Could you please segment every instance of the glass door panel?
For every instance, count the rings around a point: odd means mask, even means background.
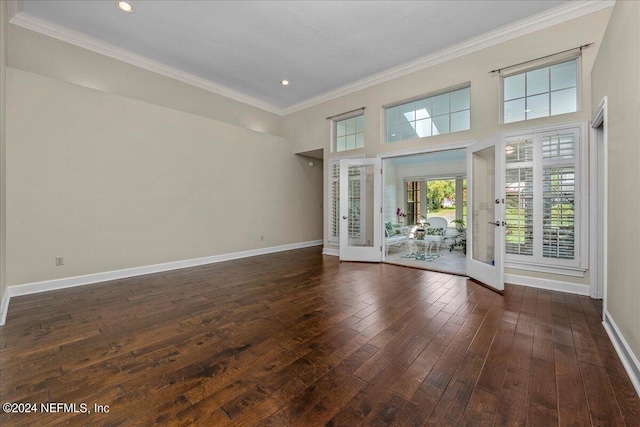
[[[380,189],[381,179],[379,159],[345,159],[340,162],[340,259],[344,261],[366,261],[377,262],[381,261],[381,236]]]
[[[496,230],[495,219],[495,147],[492,146],[473,153],[473,185],[472,190],[474,195],[472,209],[473,209],[472,258],[476,261],[491,265],[495,265],[495,250],[494,245]]]
[[[501,174],[503,162],[501,144],[497,137],[479,142],[469,147],[467,154],[467,162],[469,177],[469,202],[470,208],[467,213],[468,234],[467,274],[472,278],[500,292],[504,289],[504,274],[503,265],[504,243],[503,222],[504,208],[504,188]]]

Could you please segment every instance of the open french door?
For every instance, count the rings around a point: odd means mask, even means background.
[[[348,261],[380,262],[382,258],[381,171],[381,160],[376,158],[368,159],[344,159],[340,161],[340,261]]]
[[[504,269],[503,264],[505,247],[504,242],[504,188],[502,175],[504,158],[501,139],[496,135],[494,138],[478,142],[468,147],[467,152],[468,185],[467,240],[467,250],[466,267],[468,276],[500,292],[504,291]]]

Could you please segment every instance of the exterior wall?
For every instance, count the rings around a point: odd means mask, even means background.
[[[497,133],[514,131],[570,122],[587,121],[591,116],[591,70],[611,12],[609,8],[526,35],[415,72],[285,116],[282,127],[283,136],[294,142],[297,151],[324,148],[328,158],[348,153],[331,153],[330,140],[330,121],[325,118],[365,106],[365,147],[351,152],[373,158],[379,154],[437,147],[466,142],[483,140]],[[489,71],[580,46],[589,43],[596,43],[583,51],[580,73],[581,97],[580,110],[574,113],[508,124],[500,124],[500,77]],[[383,144],[383,106],[467,83],[471,83],[471,130],[432,137],[397,142],[392,144]],[[587,286],[588,275],[580,278],[541,273],[507,269],[506,273],[526,275],[544,279],[574,282]],[[325,248],[336,249],[328,243],[325,232]],[[327,216],[325,212],[325,230],[327,225]]]
[[[640,159],[640,79],[640,2],[618,1],[615,6],[593,69],[592,78],[593,95],[591,107],[596,108],[604,96],[607,96],[608,110],[608,201],[608,239],[606,303],[608,312],[629,345],[637,360],[640,360],[640,289],[638,285],[638,268],[640,257],[637,245],[640,240],[640,223],[634,219],[640,209],[640,171],[638,167]]]

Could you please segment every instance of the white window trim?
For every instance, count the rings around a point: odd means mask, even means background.
[[[558,57],[554,60],[521,67],[513,68],[508,73],[500,74],[499,97],[499,124],[507,124],[527,122],[533,120],[541,119],[558,116],[565,114],[574,114],[582,110],[582,57],[581,52],[577,54],[574,53]],[[504,120],[504,80],[509,77],[543,68],[550,67],[557,64],[570,61],[576,59],[576,111],[567,113],[558,114],[535,118],[515,121],[506,123]]]
[[[583,277],[588,268],[589,255],[588,250],[589,230],[588,226],[589,206],[588,186],[589,180],[587,163],[588,159],[588,145],[587,122],[577,122],[506,133],[502,135],[503,140],[533,136],[539,138],[569,131],[576,131],[577,135],[575,171],[576,179],[576,221],[575,246],[576,256],[574,260],[566,260],[551,258],[537,257],[509,254],[505,254],[505,268],[536,271],[580,277]],[[534,206],[534,221],[542,221],[542,213],[537,211]],[[534,168],[543,168],[542,162],[534,163]],[[535,187],[540,184],[534,181],[534,193],[541,190]]]
[[[327,210],[327,241],[332,244],[339,246],[339,235],[334,237],[330,234],[333,228],[332,217],[332,213],[331,211],[332,207],[333,193],[332,178],[333,180],[332,173],[333,165],[337,163],[339,164],[340,160],[347,159],[354,159],[365,158],[364,154],[360,155],[356,155],[336,156],[331,158],[328,163],[327,182],[327,204],[326,202]]]

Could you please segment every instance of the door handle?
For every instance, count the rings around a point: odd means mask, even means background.
[[[498,221],[494,221],[496,222],[488,222],[488,223],[496,226],[500,226],[500,222]]]
[[[347,216],[345,216],[341,217],[345,220],[347,219]]]

